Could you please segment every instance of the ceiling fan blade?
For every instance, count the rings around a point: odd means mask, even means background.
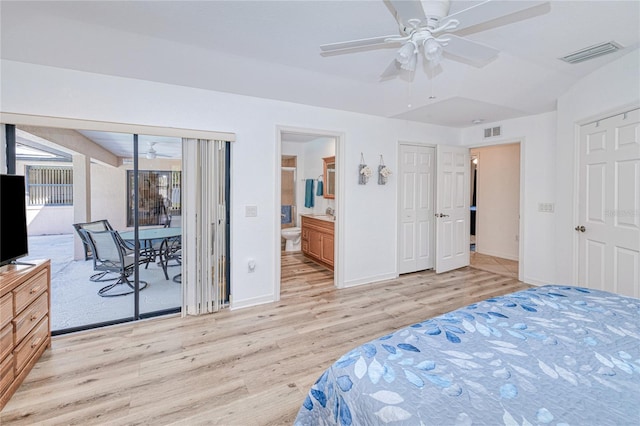
[[[452,34],[447,34],[446,38],[450,39],[444,49],[445,53],[458,57],[464,60],[463,62],[468,63],[474,66],[481,67],[485,65],[499,54],[499,50]]]
[[[396,18],[400,24],[406,24],[411,19],[418,19],[421,23],[426,20],[425,13],[422,4],[419,0],[388,0],[391,5],[392,5],[396,12]]]
[[[386,39],[396,37],[399,35],[388,35],[386,36],[382,36],[370,38],[341,42],[326,44],[320,46],[320,48],[323,52],[327,52],[339,50],[351,49],[360,47],[376,45],[377,44],[384,44]]]
[[[460,23],[455,31],[459,31],[466,28],[509,15],[539,6],[549,2],[545,1],[496,1],[488,0],[481,3],[452,14],[441,20],[441,22],[451,19],[458,19]]]

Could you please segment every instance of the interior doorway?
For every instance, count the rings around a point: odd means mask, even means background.
[[[520,241],[520,161],[521,155],[519,142],[473,148],[470,152],[470,230],[470,247],[471,251],[470,262],[473,267],[512,277],[517,279],[519,275]]]
[[[339,191],[337,167],[339,136],[335,134],[294,129],[281,129],[279,133],[280,154],[277,162],[280,180],[276,190],[279,201],[277,209],[278,224],[277,241],[276,293],[279,297],[284,293],[290,264],[310,263],[324,270],[326,276],[330,276],[335,282],[338,271],[338,243]]]

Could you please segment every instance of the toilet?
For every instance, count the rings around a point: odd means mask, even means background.
[[[301,235],[301,227],[292,227],[290,228],[285,228],[281,230],[282,237],[286,240],[285,245],[285,251],[300,251]]]

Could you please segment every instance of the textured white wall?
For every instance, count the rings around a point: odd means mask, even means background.
[[[351,285],[385,279],[396,274],[397,214],[397,183],[395,174],[384,187],[372,180],[367,186],[357,185],[357,169],[362,151],[370,166],[377,166],[379,155],[384,155],[386,164],[397,172],[396,148],[398,140],[448,144],[459,144],[461,131],[455,129],[290,103],[138,80],[95,74],[3,60],[1,65],[2,111],[16,113],[157,126],[231,132],[236,133],[237,141],[233,143],[231,171],[232,189],[231,221],[232,291],[234,308],[275,300],[276,242],[280,240],[278,195],[276,187],[277,132],[278,126],[319,129],[344,135],[339,166],[344,163],[342,182],[337,183],[345,193],[338,214],[342,224],[343,262],[341,266],[344,285]],[[257,205],[259,215],[253,219],[245,217],[245,205]],[[245,261],[254,257],[257,266],[255,272],[248,273]]]
[[[520,263],[520,275],[525,282],[540,285],[555,282],[555,214],[538,212],[538,203],[561,202],[555,199],[555,166],[556,116],[555,112],[509,120],[503,122],[489,123],[465,129],[463,133],[464,144],[472,147],[521,142],[521,204],[520,208],[521,226],[519,259]],[[492,127],[498,125],[502,125],[502,137],[484,139],[483,132],[484,127]]]

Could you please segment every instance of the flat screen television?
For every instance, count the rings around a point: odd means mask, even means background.
[[[15,260],[28,255],[28,245],[25,194],[25,180],[24,176],[14,175],[0,175],[0,266],[10,263]]]

